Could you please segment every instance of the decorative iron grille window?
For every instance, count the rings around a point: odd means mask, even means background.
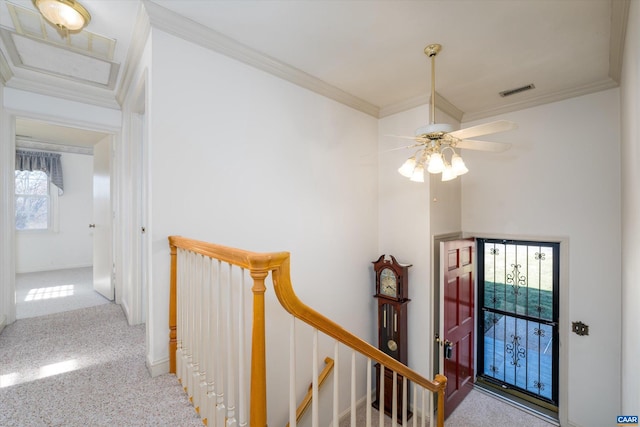
[[[559,265],[559,243],[478,239],[478,303],[480,308],[478,323],[478,377],[504,389],[516,391],[518,395],[557,411],[558,399],[558,351]]]

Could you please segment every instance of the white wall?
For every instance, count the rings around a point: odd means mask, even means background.
[[[150,74],[149,134],[151,219],[153,276],[150,281],[149,343],[150,363],[160,363],[168,357],[168,327],[169,251],[167,237],[174,234],[256,251],[290,251],[292,255],[292,282],[301,299],[363,338],[372,341],[373,305],[372,261],[377,258],[377,120],[371,117],[255,69],[154,29],[152,33],[152,67]],[[267,290],[268,348],[269,425],[283,425],[287,414],[287,394],[282,392],[282,379],[287,367],[287,349],[279,345],[288,330],[288,323],[278,311],[272,288]],[[311,379],[308,359],[298,360],[299,370],[310,373],[299,377],[301,397]],[[321,352],[321,358],[332,353],[330,345]],[[360,383],[358,396],[364,395],[364,377]],[[323,423],[328,422],[329,413],[323,412]]]
[[[470,171],[463,179],[462,196],[462,224],[465,231],[481,235],[552,236],[569,239],[569,313],[561,312],[561,328],[568,328],[571,321],[581,321],[590,326],[588,337],[569,333],[568,342],[561,342],[561,352],[568,352],[568,402],[561,402],[568,410],[568,421],[575,426],[610,425],[620,412],[621,279],[620,264],[621,250],[619,90],[614,89],[495,117],[515,121],[520,127],[516,130],[492,136],[495,141],[513,141],[513,148],[505,153],[464,152],[464,158]],[[465,123],[465,127],[478,123]]]
[[[92,233],[88,226],[92,221],[93,156],[71,153],[62,153],[61,159],[65,189],[64,194],[58,197],[58,231],[17,231],[16,236],[16,272],[21,273],[91,266],[93,261],[92,256]]]
[[[640,288],[637,283],[637,279],[640,275],[640,249],[635,241],[640,237],[640,128],[638,124],[640,108],[640,4],[631,1],[626,36],[621,88],[622,122],[622,240],[622,265],[623,269],[622,284],[622,414],[636,414],[640,413],[640,341],[638,334],[640,327],[640,311],[637,306],[640,299]]]

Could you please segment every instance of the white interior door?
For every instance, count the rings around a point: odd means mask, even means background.
[[[97,143],[94,147],[93,192],[93,224],[89,225],[93,228],[93,268],[94,290],[98,292],[110,300],[114,300],[114,284],[112,278],[112,226],[111,203],[111,136]]]

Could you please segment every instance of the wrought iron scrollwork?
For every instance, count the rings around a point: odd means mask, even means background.
[[[513,287],[512,291],[516,297],[519,293],[521,287],[527,287],[527,276],[520,273],[521,264],[511,264],[512,269],[513,267],[512,273],[506,274],[506,280],[507,284],[511,284]]]
[[[510,361],[511,364],[517,367],[521,367],[520,362],[521,360],[526,358],[526,349],[520,344],[521,336],[512,334],[511,336],[512,342],[506,345],[506,353],[511,355],[513,357]]]

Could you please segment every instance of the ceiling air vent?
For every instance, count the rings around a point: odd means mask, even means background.
[[[520,87],[499,92],[500,97],[506,97],[512,95],[529,90],[534,89],[535,87],[533,83]]]

